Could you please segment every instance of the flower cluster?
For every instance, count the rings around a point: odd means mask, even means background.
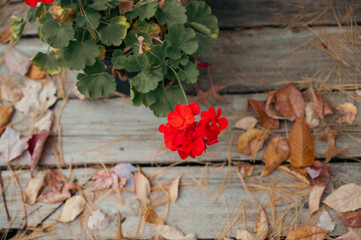
[[[208,111],[203,111],[201,114],[201,120],[197,123],[195,116],[200,113],[200,108],[196,103],[192,103],[186,106],[180,104],[176,105],[175,110],[170,112],[167,119],[169,123],[160,125],[159,131],[164,134],[165,146],[172,151],[178,151],[179,156],[183,159],[185,159],[189,156],[195,159],[195,156],[199,156],[206,150],[208,146],[218,142],[218,135],[228,126],[228,122],[226,118],[220,117],[222,110],[220,109],[216,112],[212,106]]]
[[[32,7],[36,7],[37,3],[40,2],[44,3],[45,4],[50,4],[54,2],[54,0],[25,0],[25,3],[30,6]]]

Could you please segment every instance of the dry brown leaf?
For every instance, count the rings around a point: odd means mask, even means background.
[[[320,122],[320,121],[318,117],[314,111],[313,108],[313,103],[311,102],[307,102],[305,106],[305,119],[308,125],[312,128],[319,126]]]
[[[23,192],[24,196],[24,201],[26,204],[33,205],[35,202],[41,190],[44,186],[44,179],[46,175],[47,171],[39,171],[34,177],[29,180],[27,185]]]
[[[321,198],[326,186],[324,185],[314,185],[312,188],[311,192],[309,196],[309,217],[311,217],[313,213],[320,209],[319,208]]]
[[[308,174],[313,180],[316,185],[320,185],[324,186],[328,183],[329,179],[329,178],[332,174],[331,170],[329,169],[327,165],[320,161],[316,160],[313,166],[307,167],[306,170]]]
[[[119,5],[119,12],[120,14],[124,14],[133,10],[134,4],[134,0],[120,0],[118,7]]]
[[[358,112],[357,108],[356,107],[353,103],[346,102],[342,104],[339,104],[336,108],[336,112],[333,119],[336,123],[340,124],[344,122],[349,122],[347,123],[352,124],[355,119]]]
[[[286,138],[280,135],[277,135],[277,136],[270,140],[264,152],[264,161],[266,166],[265,167],[261,174],[261,176],[267,176],[273,172],[277,167],[288,159],[289,153],[289,147],[288,142]]]
[[[21,90],[21,89],[18,88],[12,85],[5,83],[1,85],[1,95],[2,99],[8,102],[9,102],[13,103],[18,101],[24,96]]]
[[[29,151],[31,157],[30,160],[30,171],[32,175],[41,157],[43,149],[44,149],[45,143],[47,139],[50,134],[50,131],[45,131],[38,134],[34,134],[28,141],[28,153]]]
[[[14,48],[12,47],[10,47],[5,56],[5,62],[8,68],[11,72],[17,73],[23,76],[27,73],[31,64],[29,57],[26,56],[21,53]]]
[[[83,210],[84,206],[86,202],[83,196],[79,195],[77,195],[67,199],[59,215],[57,220],[64,223],[73,221]]]
[[[347,212],[343,214],[338,216],[343,222],[345,226],[355,228],[361,228],[361,210],[357,210],[359,211],[349,212]]]
[[[260,149],[262,149],[264,142],[268,137],[268,133],[267,132],[256,129],[250,129],[245,132],[239,136],[237,143],[237,151],[240,153],[247,155],[253,155],[257,153]]]
[[[291,229],[287,235],[286,240],[301,240],[299,239],[306,240],[323,240],[325,237],[327,233],[327,230],[321,228],[316,226],[302,226],[295,228]]]
[[[249,98],[248,102],[249,106],[251,106],[253,110],[259,118],[262,126],[267,129],[278,129],[279,127],[279,121],[278,119],[274,119],[269,116],[265,113],[265,109],[266,101],[262,101],[250,100]]]
[[[135,174],[134,178],[135,182],[135,186],[136,198],[141,201],[145,204],[149,204],[150,202],[149,196],[150,192],[151,189],[149,180],[139,171],[136,173]]]
[[[290,132],[288,140],[290,148],[290,155],[289,157],[291,165],[295,167],[305,167],[314,165],[314,160],[316,156],[315,151],[315,144],[313,135],[310,128],[302,116],[301,118],[297,119],[292,128]]]
[[[118,210],[118,225],[117,236],[116,234],[115,240],[123,240],[124,238],[122,232],[122,221],[120,212]]]
[[[245,230],[237,229],[237,233],[236,238],[238,240],[260,240],[256,235]]]
[[[164,225],[164,220],[159,217],[154,211],[151,206],[148,205],[146,208],[144,215],[144,220],[145,222],[158,225],[158,224],[163,225]]]
[[[320,95],[316,94],[313,88],[311,87],[312,88],[308,88],[304,93],[304,98],[306,102],[312,103],[312,108],[314,112],[319,118],[323,119],[324,117],[332,114],[334,110],[332,106],[325,101],[323,99]]]
[[[253,117],[248,116],[243,118],[238,121],[237,122],[234,127],[240,129],[247,130],[251,129],[255,127],[258,121],[257,119]]]
[[[168,197],[171,201],[175,202],[177,200],[178,196],[179,182],[180,184],[181,175],[179,175],[170,185],[168,188]]]
[[[0,136],[3,133],[6,127],[6,126],[9,122],[11,118],[13,111],[13,106],[9,105],[3,105],[5,106],[0,106]]]
[[[354,211],[360,208],[361,208],[361,186],[354,183],[351,183],[343,185],[326,197],[326,199],[322,202],[324,203],[333,209],[337,211],[342,213],[352,211]]]
[[[336,224],[332,219],[331,217],[325,209],[320,216],[318,221],[317,226],[328,231],[328,232],[332,232],[334,229],[336,225]]]
[[[279,169],[294,176],[298,179],[305,183],[305,184],[310,185],[311,185],[311,180],[309,178],[305,169],[296,168],[291,166],[286,166],[282,165],[277,168]]]
[[[325,158],[325,162],[329,162],[333,157],[339,154],[346,153],[349,151],[349,148],[341,149],[337,149],[335,145],[335,139],[339,132],[338,130],[330,130],[332,129],[328,126],[326,126],[321,136],[321,139],[326,142],[328,143],[328,149],[326,153],[324,155],[326,159]]]
[[[361,240],[361,237],[356,233],[351,231],[349,232],[348,232],[345,234],[335,239],[338,240]]]
[[[268,232],[269,225],[268,223],[267,216],[262,207],[259,207],[259,211],[260,215],[256,223],[255,224],[254,229],[254,233],[257,237],[259,240],[263,240],[266,239]]]
[[[171,226],[165,225],[154,225],[154,227],[158,235],[165,238],[169,240],[195,240],[197,239],[196,235],[192,233],[185,236],[184,234],[177,229]]]
[[[10,26],[8,27],[0,33],[0,43],[8,43],[11,39],[12,38],[12,34]]]
[[[233,165],[238,167],[238,171],[240,172],[242,176],[246,177],[250,177],[252,175],[254,168],[250,163],[246,162],[233,162]]]
[[[10,127],[7,127],[5,131],[0,137],[0,161],[4,164],[6,164],[11,161],[21,156],[26,149],[28,149],[28,139],[20,138],[21,134]]]
[[[41,80],[47,77],[49,75],[45,72],[40,70],[40,68],[34,65],[31,65],[31,66],[29,70],[26,75],[29,78],[35,80]]]
[[[304,113],[305,103],[302,95],[300,91],[295,87],[292,82],[282,89],[276,92],[271,92],[269,93],[265,109],[266,114],[271,117],[277,119],[287,119],[293,121],[298,118],[303,117]]]

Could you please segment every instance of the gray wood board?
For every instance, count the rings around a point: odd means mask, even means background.
[[[94,101],[86,100],[82,101],[75,99],[69,100],[61,117],[62,135],[62,148],[65,163],[78,165],[106,163],[111,164],[118,162],[155,164],[160,163],[171,163],[180,161],[178,154],[165,149],[163,137],[158,131],[159,124],[166,123],[166,118],[156,118],[150,110],[144,107],[135,107],[129,104],[127,98],[114,98]],[[251,160],[250,156],[243,155],[237,152],[236,142],[242,130],[234,129],[218,137],[220,142],[207,148],[207,153],[196,159],[196,161],[226,161],[230,137],[234,135],[230,155],[233,160]],[[230,128],[242,117],[246,115],[247,99],[266,100],[266,94],[246,94],[244,95],[224,95],[230,103],[217,103],[214,107],[223,109],[222,115],[228,118]],[[360,156],[360,142],[361,134],[360,130],[361,118],[359,113],[357,118],[352,125],[343,125],[338,127],[341,131],[341,135],[336,138],[336,146],[341,149],[349,147],[349,153],[337,156],[351,158]],[[57,165],[60,161],[49,144],[45,149],[41,164],[50,165]],[[327,144],[316,138],[316,148],[319,158],[327,149]],[[334,106],[347,100],[353,102],[351,98],[339,98],[337,94],[333,94],[331,102]],[[282,130],[274,132],[272,136],[278,132],[285,135],[290,131],[291,124],[283,125]],[[57,143],[57,127],[53,126],[52,142]],[[55,111],[57,116],[63,101],[59,101],[56,106]],[[263,160],[263,152],[261,151],[256,155],[257,160]],[[12,121],[16,121],[23,117],[17,112]],[[24,125],[15,126],[16,130],[27,129]],[[357,107],[361,110],[361,104],[356,102]],[[127,137],[125,140],[114,141],[123,137]],[[27,165],[27,161],[21,160],[20,163]],[[88,151],[98,147],[98,151]],[[115,141],[103,147],[99,146]],[[203,110],[207,110],[205,106],[201,105]],[[12,163],[17,164],[17,160]]]
[[[360,81],[360,50],[358,45],[346,43],[355,40],[352,36],[357,36],[345,30],[341,31],[338,27],[317,27],[310,29],[304,29],[296,32],[291,30],[265,28],[257,30],[231,31],[224,31],[221,36],[215,42],[212,52],[201,58],[200,60],[213,64],[212,72],[214,81],[232,85],[222,91],[224,93],[244,93],[266,91],[280,88],[289,82],[302,82],[302,87],[314,85],[320,87],[330,84],[335,88],[353,84],[356,88]],[[29,57],[34,56],[39,51],[46,52],[49,47],[38,39],[24,39],[15,47]],[[209,82],[208,71],[200,69],[199,86],[204,90],[209,89]],[[0,75],[20,80],[24,77],[9,72],[4,64],[0,68]],[[77,72],[70,71],[70,82],[66,83],[66,90],[76,82]],[[185,86],[189,94],[194,92],[193,86]],[[0,45],[0,53],[4,53],[7,45]],[[322,42],[328,45],[326,49],[322,46]],[[69,96],[74,97],[71,91]]]
[[[161,168],[141,168],[148,177],[152,176],[152,187],[162,184],[169,183],[179,175],[182,175],[178,201],[170,203],[169,213],[166,224],[177,228],[185,234],[194,233],[200,238],[207,239],[219,237],[222,230],[228,227],[234,218],[240,213],[239,208],[244,203],[247,230],[253,231],[253,227],[259,215],[257,204],[248,196],[236,174],[237,168],[224,166],[225,167],[174,167],[169,169]],[[287,234],[288,228],[308,224],[316,224],[308,221],[308,189],[301,182],[278,170],[269,176],[261,178],[259,176],[263,166],[256,166],[252,177],[246,179],[247,184],[256,198],[264,207],[271,225],[275,225],[275,220],[288,211],[284,220],[284,228],[281,235]],[[59,222],[53,227],[54,231],[44,233],[44,238],[59,239],[77,238],[90,239],[85,227],[90,207],[94,210],[99,208],[110,216],[110,225],[102,231],[93,232],[95,239],[109,239],[115,236],[117,229],[117,214],[119,210],[123,218],[122,229],[125,236],[131,238],[149,238],[155,235],[153,227],[149,224],[145,223],[143,231],[137,232],[139,218],[139,212],[142,207],[135,199],[134,193],[128,192],[119,193],[113,192],[104,197],[98,192],[93,200],[89,200],[84,215],[73,222],[65,224]],[[360,173],[361,167],[360,163],[330,164],[333,175],[322,198],[323,199],[340,185],[351,182],[360,183],[361,179]],[[39,210],[30,215],[28,219],[34,219],[33,226],[40,222],[44,226],[54,224],[62,208],[61,206],[43,222],[43,217],[46,213],[50,213],[59,206],[55,204],[44,204]],[[336,229],[329,235],[336,236],[344,234],[347,230],[333,210],[326,208],[336,223]],[[94,169],[74,169],[71,174],[79,180],[86,180],[94,174]],[[8,202],[12,215],[16,208],[19,213],[16,217],[21,218],[22,203],[17,196],[17,200]],[[275,206],[275,217],[272,217],[271,208],[269,204],[272,198],[270,188],[271,184],[275,187],[274,198],[279,198]],[[234,237],[237,228],[243,228],[242,214],[231,229],[229,237]],[[15,187],[8,187],[6,191],[7,196],[13,195],[15,200],[18,193]],[[1,228],[7,228],[7,223],[4,211],[0,211],[1,220],[0,224]],[[166,206],[161,206],[154,209],[156,213],[163,219]],[[21,176],[21,186],[24,186],[30,174],[24,172]],[[14,221],[12,228],[22,227],[22,219]],[[222,188],[224,179],[228,175],[225,182],[227,186],[217,200],[217,195]],[[4,171],[5,186],[11,186],[7,177],[10,173]],[[160,195],[168,196],[166,192],[158,192],[151,195],[153,199]],[[91,189],[91,183],[87,183],[84,188]],[[162,196],[155,204],[163,201]],[[42,204],[36,203],[34,208]],[[278,229],[272,229],[273,234]]]

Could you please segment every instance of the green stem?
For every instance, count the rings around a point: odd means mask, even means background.
[[[187,97],[181,82],[179,78],[179,76],[177,72],[167,64],[168,66],[173,72],[177,80],[181,90],[186,103],[187,106],[189,104],[188,101]]]

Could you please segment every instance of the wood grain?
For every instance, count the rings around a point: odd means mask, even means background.
[[[169,169],[163,168],[141,168],[148,177],[152,177],[152,186],[169,183],[180,174],[182,175],[179,197],[175,203],[170,203],[169,213],[166,224],[176,227],[184,233],[195,233],[197,237],[209,239],[221,236],[222,230],[228,227],[237,214],[241,214],[239,207],[243,205],[245,210],[247,230],[251,231],[258,217],[257,203],[253,202],[244,190],[240,181],[237,176],[235,167],[217,167],[174,167]],[[264,166],[256,166],[252,177],[246,179],[247,184],[255,198],[263,205],[271,224],[284,213],[288,211],[284,220],[285,227],[280,235],[285,235],[290,227],[305,224],[308,218],[308,193],[310,189],[302,185],[300,181],[293,178],[278,170],[269,176],[260,178],[259,174]],[[111,217],[110,225],[106,229],[92,233],[98,239],[108,239],[115,236],[117,229],[117,214],[119,210],[123,218],[122,228],[124,236],[132,238],[149,238],[155,235],[155,231],[150,224],[145,224],[143,232],[137,232],[139,217],[139,209],[142,208],[135,199],[134,193],[128,192],[119,193],[111,192],[107,195],[96,193],[93,201],[88,201],[84,216],[79,218],[74,222],[67,224],[58,223],[54,226],[55,230],[46,234],[51,234],[52,239],[65,239],[63,237],[90,238],[85,228],[86,221],[89,214],[89,207],[94,210],[100,208]],[[334,175],[327,187],[324,197],[328,195],[332,190],[345,183],[360,181],[361,164],[357,163],[347,164],[330,164]],[[32,225],[42,222],[47,212],[50,216],[42,223],[44,226],[55,223],[61,207],[52,214],[50,213],[58,207],[52,204],[45,204],[36,212],[31,214],[28,218],[33,220]],[[21,218],[21,205],[16,188],[11,187],[9,172],[4,172],[4,177],[7,188],[6,195],[15,197],[9,203],[12,215],[16,208],[19,213],[16,217]],[[71,172],[79,181],[85,181],[94,174],[94,169],[76,169]],[[331,233],[334,237],[348,231],[337,217],[337,213],[328,209],[333,221],[337,222],[335,230]],[[273,183],[275,196],[280,198],[275,206],[276,215],[273,219],[270,203],[271,195],[270,187]],[[234,237],[237,228],[243,228],[242,216],[231,229],[229,236]],[[23,188],[30,173],[22,173],[19,178]],[[161,206],[154,209],[160,217],[164,216],[165,206]],[[222,182],[226,175],[227,186],[217,199],[218,194],[223,185]],[[16,228],[21,226],[23,221],[16,219],[11,227]],[[6,221],[0,221],[0,228],[8,227]],[[154,199],[162,192],[154,192],[150,197]],[[4,211],[0,211],[0,219],[6,219]],[[88,183],[85,188],[90,189],[92,184]],[[302,190],[305,194],[299,194]],[[158,203],[165,199],[161,198]],[[39,206],[37,202],[34,207]],[[78,220],[82,218],[82,223]]]

